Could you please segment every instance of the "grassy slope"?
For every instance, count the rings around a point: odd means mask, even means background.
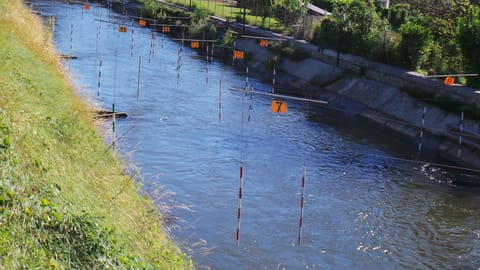
[[[11,269],[23,267],[30,268],[105,268],[144,267],[154,269],[180,269],[191,268],[191,263],[160,229],[161,222],[151,201],[139,195],[138,188],[125,173],[125,168],[112,152],[105,147],[88,114],[89,108],[74,94],[47,35],[40,22],[19,0],[0,0],[0,93],[0,268]]]

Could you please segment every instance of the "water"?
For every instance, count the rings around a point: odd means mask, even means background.
[[[133,22],[126,22],[129,33],[118,33],[118,25],[98,21],[122,21],[120,16],[93,5],[89,11],[82,10],[82,6],[49,1],[35,1],[33,5],[45,15],[56,16],[54,38],[60,52],[79,56],[67,64],[82,94],[109,110],[114,102],[116,110],[129,112],[128,119],[117,119],[116,150],[127,160],[139,167],[147,191],[152,187],[164,187],[160,202],[169,204],[174,219],[171,230],[175,239],[192,258],[199,269],[480,269],[480,189],[457,186],[451,182],[464,176],[465,172],[455,172],[422,163],[403,162],[397,159],[415,156],[416,145],[403,141],[379,127],[338,111],[299,102],[289,102],[289,114],[281,115],[269,113],[270,98],[255,96],[251,98],[226,89],[234,85],[244,86],[245,76],[231,67],[215,62],[209,64],[207,84],[205,72],[205,59],[185,46],[181,60],[180,77],[177,85],[177,65],[179,44],[166,38],[156,37],[154,55],[148,64],[151,38],[150,30],[131,26]],[[244,167],[240,246],[235,245],[239,175],[240,165]],[[297,244],[302,168],[306,169],[304,222],[302,244]],[[142,56],[140,97],[136,102],[138,56]],[[222,120],[218,120],[219,80],[223,81],[222,102]],[[97,98],[98,73],[100,56],[103,61],[100,94]],[[111,139],[110,121],[103,128],[107,144]],[[250,78],[256,90],[270,87]],[[131,57],[131,29],[134,29],[134,49]]]

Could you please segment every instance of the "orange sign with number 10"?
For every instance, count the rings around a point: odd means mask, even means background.
[[[199,41],[191,41],[191,48],[195,49],[199,48]]]
[[[235,50],[234,53],[234,59],[243,59],[244,57],[244,53],[243,51],[239,51]]]

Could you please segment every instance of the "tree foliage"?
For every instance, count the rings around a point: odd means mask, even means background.
[[[412,22],[407,22],[400,27],[399,32],[402,37],[402,39],[398,47],[398,55],[401,63],[406,66],[410,68],[417,69],[422,67],[427,62],[428,56],[427,52],[428,48],[432,41],[432,35],[430,31],[425,27],[419,24]]]
[[[381,43],[382,36],[384,25],[376,11],[375,6],[371,3],[360,0],[339,2],[334,9],[331,17],[322,21],[320,28],[315,30],[314,37],[314,42],[321,47],[335,49],[342,52],[363,55],[368,55],[372,52],[372,48],[378,47]]]
[[[312,41],[321,48],[335,49],[339,52],[354,54],[399,65],[413,69],[428,70],[436,74],[457,73],[478,73],[480,69],[480,1],[462,0],[404,0],[395,1],[387,11],[375,1],[343,0],[315,0],[314,2],[327,7],[330,3],[333,8],[331,16],[323,19],[320,25],[315,29]],[[480,86],[480,79],[467,81],[473,86]]]
[[[302,0],[272,0],[273,7],[275,8],[275,13],[276,17],[286,25],[290,25],[296,23],[298,19],[305,15],[307,10],[306,6],[307,2]]]
[[[395,28],[399,28],[402,24],[406,22],[407,18],[410,17],[411,13],[411,8],[410,4],[406,3],[399,3],[399,4],[392,5],[394,6],[389,10],[389,12],[388,16],[390,24]]]
[[[459,17],[457,21],[457,39],[466,63],[467,67],[473,72],[480,73],[480,9],[477,5],[476,7],[471,7],[468,14],[462,17]],[[479,83],[478,77],[475,81]]]

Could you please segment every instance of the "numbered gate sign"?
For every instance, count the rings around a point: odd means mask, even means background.
[[[444,81],[445,84],[448,85],[453,85],[455,81],[454,77],[451,77],[447,76]]]
[[[119,28],[119,32],[126,33],[127,31],[127,27],[125,26],[120,26]]]
[[[170,27],[168,26],[163,26],[162,28],[162,32],[165,33],[169,33],[170,31]]]
[[[268,47],[268,40],[262,39],[260,41],[260,46],[263,47]]]
[[[140,19],[138,23],[140,26],[146,26],[147,25],[147,21],[143,19]]]
[[[195,49],[199,48],[199,41],[191,41],[191,48]]]
[[[271,105],[271,112],[278,113],[288,113],[288,105],[286,102],[280,101],[272,100]]]
[[[84,10],[90,10],[90,5],[85,4],[84,7],[83,5]]]
[[[234,53],[234,59],[244,59],[244,53],[243,51],[239,51],[235,50]]]

